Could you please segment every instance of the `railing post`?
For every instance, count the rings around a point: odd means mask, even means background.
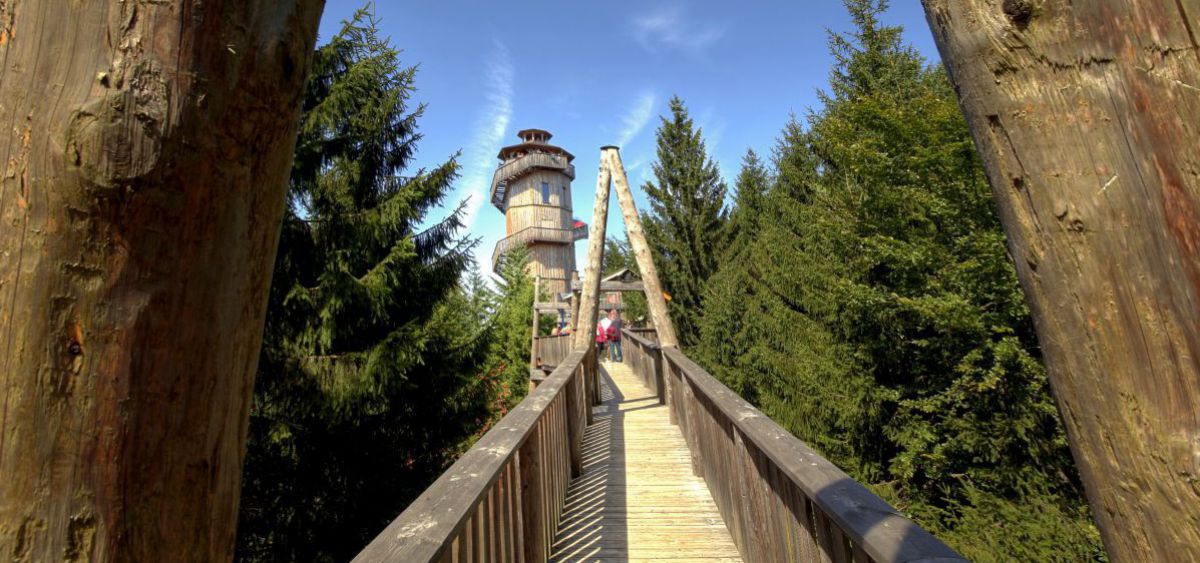
[[[652,345],[649,353],[651,364],[656,383],[656,390],[660,405],[667,405],[668,383],[665,376],[663,356],[661,347],[657,345]]]
[[[542,494],[544,485],[541,481],[540,458],[539,452],[542,445],[542,429],[538,426],[519,450],[518,456],[520,461],[519,476],[521,494],[520,500],[522,519],[521,542],[523,549],[523,560],[529,563],[545,563],[546,557],[543,535],[544,519]]]
[[[599,354],[593,346],[593,361],[589,362],[592,370],[592,376],[590,382],[592,394],[592,401],[591,406],[600,405],[602,401],[601,395],[599,371],[600,367],[600,359]]]
[[[583,370],[581,384],[584,402],[586,422],[589,426],[594,423],[594,416],[592,407],[594,400],[590,380],[593,376],[595,369],[595,363],[591,360],[595,357],[594,346],[590,351],[586,352],[584,358],[581,363]]]
[[[586,422],[586,414],[579,410],[591,411],[582,394],[585,370],[581,367],[572,375],[566,391],[568,443],[570,454],[570,466],[572,479],[581,475],[583,458],[582,451],[582,444],[583,426]]]
[[[678,391],[671,369],[671,364],[660,345],[659,350],[661,371],[663,375],[668,412],[669,422],[673,425],[679,426],[679,418],[677,410],[679,408],[677,395]]]
[[[703,478],[705,477],[700,458],[702,445],[700,441],[700,417],[696,415],[700,410],[697,398],[685,376],[681,380],[684,392],[683,399],[686,410],[686,437],[689,444],[689,450],[694,475]]]

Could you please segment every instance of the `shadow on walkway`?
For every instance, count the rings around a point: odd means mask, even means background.
[[[624,474],[624,448],[613,448],[614,437],[620,438],[624,432],[624,413],[619,407],[626,399],[603,366],[598,372],[601,379],[601,405],[594,407],[594,423],[586,429],[582,445],[583,473],[569,484],[562,517],[552,550],[552,561],[594,561],[602,551],[612,551],[614,541],[628,541],[627,521],[623,499],[620,493],[623,483],[617,482]]]

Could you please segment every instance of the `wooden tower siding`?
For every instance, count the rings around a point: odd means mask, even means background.
[[[574,223],[571,187],[573,168],[569,171],[544,168],[531,168],[508,180],[502,202],[494,201],[499,209],[505,213],[506,239],[498,242],[496,258],[505,251],[523,245],[530,250],[529,275],[542,277],[543,294],[554,300],[558,294],[568,291],[571,273],[576,269],[572,231]],[[523,159],[542,159],[547,155],[552,155],[556,164],[566,167],[574,157],[563,149],[547,144],[550,133],[538,130],[525,130],[518,133],[523,143],[503,148],[500,153],[501,169]],[[549,186],[548,199],[543,196],[543,182]],[[506,179],[497,177],[493,185],[493,194],[497,183]]]

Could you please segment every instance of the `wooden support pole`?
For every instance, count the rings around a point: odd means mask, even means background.
[[[621,159],[618,147],[606,147],[602,149],[601,166],[609,170],[616,188],[618,200],[623,216],[629,241],[634,251],[643,282],[646,297],[652,320],[657,331],[659,344],[663,347],[678,347],[678,340],[668,312],[660,281],[651,254]]]
[[[611,177],[610,169],[605,165],[603,156],[606,146],[602,151],[601,162],[597,182],[592,223],[590,227],[588,257],[579,305],[579,323],[576,327],[574,343],[576,349],[594,346],[600,281],[605,242]]]

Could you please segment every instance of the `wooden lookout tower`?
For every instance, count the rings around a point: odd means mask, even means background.
[[[551,133],[538,129],[527,129],[518,132],[521,143],[502,148],[498,155],[501,162],[494,175],[491,187],[491,203],[505,214],[507,237],[497,243],[492,258],[493,270],[498,272],[502,256],[511,249],[524,246],[530,249],[529,273],[540,277],[547,292],[555,298],[569,291],[569,281],[575,268],[574,242],[587,237],[587,225],[574,219],[572,213],[571,182],[575,177],[572,155],[562,148],[549,144]]]

